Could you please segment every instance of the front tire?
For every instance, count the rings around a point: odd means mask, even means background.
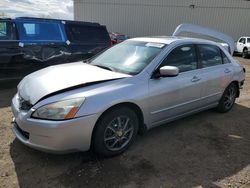
[[[245,49],[243,49],[242,56],[244,58],[248,58],[248,51],[245,47]]]
[[[231,110],[235,102],[237,96],[238,90],[238,89],[235,83],[231,83],[225,90],[219,102],[219,105],[217,107],[217,111],[223,113],[227,112]]]
[[[117,107],[103,114],[101,118],[98,121],[95,128],[92,141],[93,150],[99,155],[106,157],[108,157],[120,154],[126,150],[132,144],[136,137],[138,131],[139,121],[137,116],[135,112],[127,107]]]

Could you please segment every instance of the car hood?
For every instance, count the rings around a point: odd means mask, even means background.
[[[130,77],[130,75],[114,72],[94,66],[85,63],[79,62],[75,62],[77,63],[72,63],[60,65],[52,66],[38,71],[31,74],[27,76],[19,83],[18,88],[18,93],[24,100],[28,101],[32,104],[34,104],[44,97],[55,92],[56,92],[73,87],[82,85],[87,84],[116,79]]]
[[[217,40],[222,41],[228,45],[229,46],[225,49],[228,50],[231,54],[231,55],[233,54],[235,47],[235,43],[233,38],[232,37],[220,32],[207,27],[197,25],[193,24],[180,24],[175,30],[173,34],[173,36],[182,36],[179,34],[183,33],[187,34],[189,33],[198,34],[198,36],[196,37],[200,38],[201,36],[199,35],[202,35],[210,37],[209,41],[210,40],[217,42]],[[214,39],[218,39],[216,40],[212,40],[212,38]]]

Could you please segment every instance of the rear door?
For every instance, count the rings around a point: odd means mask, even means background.
[[[250,44],[250,38],[247,38],[247,43],[249,47]]]
[[[202,89],[201,99],[202,106],[204,106],[215,105],[220,99],[225,89],[229,84],[231,82],[232,76],[232,68],[230,62],[230,61],[224,53],[219,47],[213,45],[203,44],[199,44],[201,45],[197,45],[199,53],[201,65],[202,69],[201,70],[202,84],[203,82]]]
[[[13,65],[19,64],[18,63],[18,59],[21,55],[20,49],[19,46],[19,42],[15,23],[11,20],[0,20],[0,81],[3,80],[15,77],[18,77],[18,72],[14,72],[12,71]]]

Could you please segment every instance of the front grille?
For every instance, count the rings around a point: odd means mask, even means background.
[[[28,101],[24,100],[19,94],[19,99],[18,97],[19,101],[19,106],[20,110],[28,111],[29,110],[32,108],[32,104]]]
[[[29,133],[23,130],[15,123],[14,125],[15,127],[22,135],[24,137],[27,139],[29,139]]]

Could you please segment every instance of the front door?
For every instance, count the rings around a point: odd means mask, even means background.
[[[241,52],[243,52],[244,44],[246,43],[246,39],[244,38],[240,38],[238,42],[237,43],[237,52],[243,53]]]
[[[189,45],[182,45],[174,49],[161,64],[159,68],[166,65],[170,66],[174,66],[178,67],[180,72],[178,76],[174,77],[169,77],[154,79],[153,78],[149,80],[149,105],[151,120],[151,124],[154,126],[186,114],[187,113],[197,110],[200,106],[200,99],[202,84],[200,75],[202,71],[198,67],[198,65],[195,47],[196,46],[188,44]]]

